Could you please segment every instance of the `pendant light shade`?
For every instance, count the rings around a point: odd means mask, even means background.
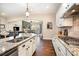
[[[26,15],[27,18],[29,16],[29,12],[27,10]]]
[[[29,15],[28,3],[27,4],[26,13],[26,17],[30,16]]]

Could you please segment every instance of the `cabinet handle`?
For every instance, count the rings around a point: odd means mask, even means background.
[[[67,5],[68,7],[70,6],[68,5]]]
[[[29,41],[32,42],[32,40]]]
[[[27,49],[31,47],[29,47],[25,49],[29,50]]]
[[[27,48],[26,48],[27,50],[29,49]]]
[[[25,47],[25,45],[21,46],[24,47]]]
[[[67,7],[64,8],[67,9]]]

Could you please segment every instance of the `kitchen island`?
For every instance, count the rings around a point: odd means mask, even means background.
[[[29,37],[26,38],[26,39],[24,39],[19,42],[15,42],[14,44],[13,42],[8,42],[9,40],[11,40],[12,37],[4,38],[4,39],[0,39],[0,54],[1,56],[5,56],[5,55],[8,56],[8,54],[11,55],[10,53],[7,52],[9,52],[12,51],[14,49],[18,51],[17,54],[18,54],[18,56],[26,56],[28,55],[31,56],[34,52],[36,50],[36,37],[38,36],[35,34],[31,33],[31,35],[29,35]],[[20,37],[20,36],[17,36],[17,37]],[[32,51],[30,52],[30,51]],[[27,35],[26,35],[27,36]],[[25,53],[24,53],[25,52]]]

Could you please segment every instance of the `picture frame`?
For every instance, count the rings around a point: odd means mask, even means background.
[[[48,22],[47,25],[47,29],[52,29],[52,22]]]

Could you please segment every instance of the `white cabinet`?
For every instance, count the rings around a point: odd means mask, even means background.
[[[27,41],[19,46],[18,49],[18,55],[21,56],[32,56],[36,49],[36,39],[35,38],[37,37],[33,37]]]
[[[32,47],[33,45],[32,53],[34,53],[36,49],[36,38],[34,36],[33,41]]]
[[[29,50],[28,48],[29,52],[29,54],[28,52],[29,56],[32,56],[33,52],[32,51],[34,47],[33,46],[33,41],[34,39],[33,38],[29,40],[30,45],[29,43]]]
[[[31,56],[32,54],[32,43],[31,45],[30,40],[22,44],[18,47],[18,55],[21,56]]]
[[[58,57],[59,56],[72,56],[72,55],[67,49],[59,40],[60,39],[54,38],[53,37],[52,41],[55,51]]]
[[[63,18],[65,19],[62,18],[60,19],[58,19],[57,23],[57,27],[62,27],[69,26],[73,26],[73,19],[71,18]]]
[[[69,9],[70,8],[73,6],[73,3],[65,3],[61,5],[56,15],[56,23],[57,27],[58,27],[71,26],[73,25],[73,19],[71,18],[62,18],[65,12],[67,12]]]
[[[28,55],[28,51],[29,53],[28,49],[28,45],[25,44],[27,43],[25,43],[21,44],[18,48],[18,55],[20,56],[24,56]]]

